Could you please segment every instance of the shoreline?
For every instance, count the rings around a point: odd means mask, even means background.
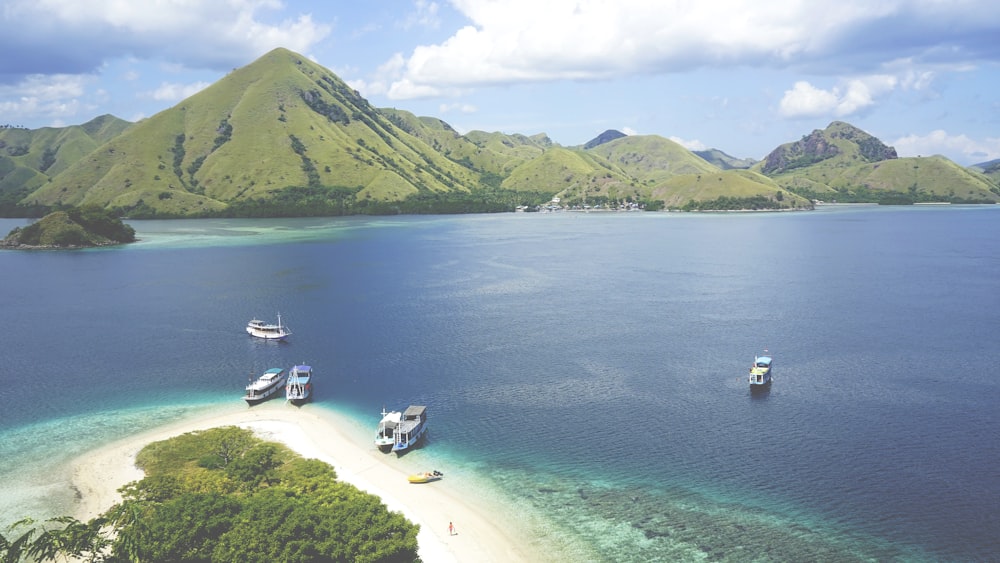
[[[102,513],[121,500],[118,488],[143,477],[143,472],[135,466],[136,455],[147,444],[189,432],[223,426],[237,426],[250,429],[263,439],[282,443],[303,457],[318,459],[334,466],[339,480],[379,497],[389,510],[401,513],[412,522],[420,525],[418,536],[418,555],[427,563],[442,561],[537,561],[543,555],[526,551],[525,546],[531,542],[516,530],[498,525],[496,511],[469,501],[448,483],[447,471],[443,480],[427,484],[410,484],[406,478],[411,473],[434,468],[413,468],[402,459],[358,444],[349,437],[349,420],[340,414],[320,408],[292,408],[280,401],[271,401],[251,408],[245,407],[212,411],[118,440],[81,455],[72,462],[71,485],[77,496],[73,517],[86,521]],[[449,535],[449,523],[454,523],[455,535]]]

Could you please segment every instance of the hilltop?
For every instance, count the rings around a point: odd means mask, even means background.
[[[458,132],[445,121],[393,108],[375,108],[332,72],[291,51],[279,48],[232,72],[200,92],[134,125],[108,115],[69,129],[0,130],[0,215],[27,215],[91,204],[131,217],[292,216],[358,214],[488,212],[543,205],[556,198],[568,206],[619,206],[627,202],[648,209],[810,209],[814,200],[863,201],[910,204],[917,201],[996,202],[1000,196],[995,177],[934,157],[918,162],[897,158],[896,151],[862,130],[841,121],[774,149],[762,162],[735,158],[715,149],[695,153],[664,137],[605,131],[583,146],[562,147],[543,133]]]
[[[58,128],[49,127],[32,130],[20,128],[0,128],[0,214],[7,216],[24,214],[17,213],[16,204],[35,190],[41,187],[52,178],[97,149],[101,145],[119,135],[133,124],[110,115],[103,115],[81,125]]]
[[[869,134],[847,123],[836,121],[823,130],[815,130],[798,141],[781,145],[751,168],[773,179],[777,184],[790,191],[815,200],[904,204],[927,202],[971,203],[1000,203],[1000,188],[985,175],[962,167],[942,156],[899,158],[895,150]]]

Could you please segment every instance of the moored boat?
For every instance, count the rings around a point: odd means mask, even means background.
[[[426,433],[427,429],[427,415],[425,406],[410,405],[402,414],[400,420],[394,431],[394,442],[390,451],[400,454],[417,444]]]
[[[378,449],[385,453],[390,452],[395,444],[395,432],[402,418],[402,413],[399,411],[386,411],[383,407],[382,416],[378,426],[374,443]]]
[[[408,476],[408,482],[415,484],[426,483],[438,480],[443,477],[443,473],[436,470],[428,472],[422,472]]]
[[[255,380],[251,381],[246,387],[246,392],[244,399],[249,405],[253,405],[270,398],[280,391],[282,385],[285,379],[285,370],[281,368],[270,368]]]
[[[267,340],[283,340],[292,334],[287,326],[282,324],[280,313],[277,318],[277,324],[271,323],[255,318],[248,322],[246,329],[247,333],[251,336]]]
[[[285,388],[286,396],[286,400],[296,405],[300,405],[306,402],[311,398],[312,392],[312,370],[311,366],[305,365],[295,365],[290,371]]]
[[[750,369],[749,378],[748,378],[751,390],[758,390],[766,388],[770,386],[772,379],[772,358],[765,348],[764,355],[755,357],[754,363]]]

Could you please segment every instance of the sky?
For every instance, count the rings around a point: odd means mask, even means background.
[[[692,150],[716,148],[736,157],[761,159],[775,148],[839,120],[851,123],[895,147],[900,157],[941,154],[964,166],[1000,158],[1000,11],[992,0],[459,0],[87,0],[0,0],[0,124],[33,128],[80,124],[107,113],[135,122],[170,107],[277,46],[295,51],[333,71],[376,107],[392,107],[442,119],[462,133],[474,130],[532,135],[543,133],[562,146],[582,145],[606,130],[667,137]]]

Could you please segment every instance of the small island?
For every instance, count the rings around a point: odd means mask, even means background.
[[[133,227],[123,223],[113,212],[94,205],[52,212],[30,225],[13,229],[0,243],[0,248],[13,249],[54,249],[83,248],[123,244],[136,241]]]

